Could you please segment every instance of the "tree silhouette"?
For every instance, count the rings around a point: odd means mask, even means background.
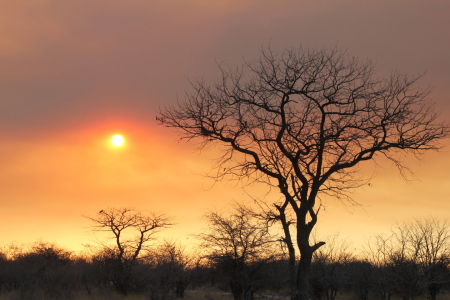
[[[404,167],[396,154],[400,151],[418,153],[439,147],[437,142],[449,135],[449,125],[438,121],[432,105],[428,100],[429,90],[417,87],[418,77],[412,77],[393,72],[389,78],[381,79],[376,77],[373,64],[369,61],[359,61],[339,49],[308,50],[302,48],[285,50],[280,56],[267,49],[263,50],[259,59],[246,63],[240,68],[233,70],[221,65],[221,78],[211,83],[201,80],[192,83],[192,91],[175,105],[164,108],[156,119],[163,125],[178,129],[184,139],[201,141],[200,147],[211,144],[222,144],[223,155],[218,160],[217,180],[227,175],[240,179],[246,178],[277,187],[284,198],[284,202],[275,203],[273,217],[281,221],[285,232],[285,238],[291,258],[291,299],[308,299],[309,277],[313,254],[324,242],[310,244],[310,234],[317,222],[319,210],[318,198],[322,193],[339,198],[346,198],[348,189],[357,187],[362,183],[355,175],[355,167],[361,163],[375,158],[377,154],[392,160],[399,168]],[[289,211],[295,216],[293,222],[283,219]],[[297,264],[296,260],[294,242],[301,256]],[[289,229],[293,230],[294,240]],[[294,223],[296,228],[289,228]]]
[[[208,227],[204,232],[197,236],[202,242],[201,246],[205,249],[209,261],[225,276],[235,300],[252,300],[255,292],[262,287],[262,282],[261,277],[267,277],[263,272],[263,266],[273,260],[276,255],[273,250],[273,246],[275,239],[270,234],[266,223],[255,217],[253,211],[248,207],[244,205],[235,203],[231,212],[227,213],[219,212],[210,212],[205,215]]]
[[[447,219],[440,220],[435,218],[429,218],[417,219],[401,224],[396,224],[392,229],[391,236],[385,237],[379,235],[375,237],[374,241],[369,245],[372,264],[377,265],[381,265],[376,261],[384,261],[387,271],[382,278],[388,281],[388,286],[391,286],[393,291],[399,294],[405,299],[410,299],[426,290],[428,294],[428,298],[432,300],[436,299],[438,294],[450,283],[449,265],[450,249],[450,225]]]
[[[132,266],[142,254],[148,250],[147,247],[148,243],[154,239],[154,234],[160,230],[172,225],[170,218],[163,214],[149,213],[146,214],[130,208],[110,208],[99,211],[95,217],[86,217],[94,223],[92,231],[110,233],[113,243],[101,242],[105,251],[103,256],[107,266],[113,279],[113,283],[118,291],[126,295],[130,284],[129,271]]]

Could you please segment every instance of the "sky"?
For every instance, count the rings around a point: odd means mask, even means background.
[[[379,76],[389,75],[393,70],[412,75],[425,73],[419,85],[434,88],[430,98],[435,102],[442,120],[449,120],[450,108],[450,2],[446,0],[335,0],[244,0],[127,0],[38,0],[1,0],[0,27],[0,245],[30,243],[40,240],[81,251],[84,245],[93,243],[88,217],[107,207],[132,207],[144,211],[155,211],[172,216],[177,224],[159,234],[188,244],[205,225],[201,217],[210,209],[221,208],[234,201],[249,201],[250,197],[262,197],[267,193],[263,186],[243,187],[239,184],[226,181],[215,183],[204,176],[212,167],[216,149],[197,150],[195,144],[179,141],[177,132],[157,125],[155,118],[161,106],[177,102],[190,87],[189,80],[216,78],[219,74],[217,65],[222,61],[234,67],[258,57],[262,48],[269,45],[275,51],[301,46],[310,48],[341,47],[353,56],[375,61]],[[416,217],[448,217],[450,210],[450,147],[416,158],[405,156],[404,160],[414,173],[405,180],[391,164],[381,161],[367,164],[361,172],[373,178],[370,185],[356,191],[353,196],[359,207],[328,199],[319,218],[318,235],[338,234],[358,246],[371,236],[389,231],[392,225]],[[113,148],[108,141],[117,132],[125,136],[125,146]]]

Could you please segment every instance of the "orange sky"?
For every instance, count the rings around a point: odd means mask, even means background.
[[[263,0],[241,1],[174,1],[113,0],[87,1],[23,1],[8,0],[1,2],[0,19],[0,246],[13,242],[28,243],[41,239],[79,250],[91,240],[84,215],[91,215],[104,207],[132,206],[138,209],[159,211],[174,216],[177,226],[161,234],[187,241],[190,235],[205,226],[199,218],[209,209],[223,206],[233,200],[248,200],[247,192],[263,197],[264,187],[243,188],[233,183],[222,182],[215,185],[203,176],[211,167],[214,150],[195,151],[195,145],[177,142],[176,133],[156,125],[155,116],[159,107],[177,100],[189,87],[188,78],[211,78],[218,75],[216,62],[238,65],[257,56],[261,47],[270,43],[274,50],[302,45],[308,47],[341,46],[354,56],[374,59],[381,75],[397,70],[413,75],[427,71],[421,84],[434,86],[432,96],[444,120],[450,114],[450,40],[444,35],[450,31],[450,2],[446,0],[323,1]],[[335,232],[359,245],[365,237],[388,231],[393,222],[420,216],[447,217],[450,211],[450,156],[448,147],[440,153],[429,153],[420,162],[409,157],[405,158],[418,179],[406,183],[391,165],[384,163],[377,169],[370,163],[362,169],[368,174],[376,173],[371,186],[356,191],[354,197],[363,207],[349,207],[329,201],[319,220],[319,235]],[[107,142],[114,133],[122,133],[127,140],[124,148],[114,149]]]

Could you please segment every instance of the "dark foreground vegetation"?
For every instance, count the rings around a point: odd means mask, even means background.
[[[241,205],[231,214],[211,213],[206,217],[210,228],[198,236],[200,241],[198,249],[186,249],[174,242],[160,242],[157,246],[155,241],[135,258],[121,255],[119,248],[100,246],[86,254],[76,254],[52,244],[41,242],[28,246],[4,246],[0,255],[0,283],[1,299],[101,299],[98,294],[114,300],[117,295],[131,299],[146,299],[157,300],[181,298],[190,299],[261,299],[262,295],[275,295],[280,299],[289,299],[289,271],[287,258],[273,236],[266,231],[264,226]],[[430,299],[447,299],[450,288],[450,236],[447,222],[433,219],[422,219],[395,226],[390,235],[373,237],[368,241],[367,246],[356,254],[337,236],[327,238],[328,243],[315,253],[310,280],[310,298],[315,300],[326,299],[381,299],[413,299],[421,296]],[[194,290],[198,292],[212,289],[223,291],[224,295],[192,294]]]

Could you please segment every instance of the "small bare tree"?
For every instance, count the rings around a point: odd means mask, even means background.
[[[255,180],[278,188],[284,201],[274,204],[275,215],[284,226],[285,238],[290,253],[291,299],[308,299],[310,269],[313,253],[325,243],[321,242],[311,244],[310,235],[317,222],[320,205],[320,195],[326,194],[341,199],[348,199],[348,190],[362,184],[355,174],[355,168],[363,162],[382,156],[392,160],[400,168],[404,167],[396,154],[400,151],[417,153],[438,148],[437,142],[449,135],[449,125],[438,121],[432,105],[428,100],[429,90],[417,88],[419,77],[410,77],[395,72],[387,79],[376,78],[373,64],[369,61],[362,62],[338,49],[324,50],[306,50],[302,48],[296,50],[288,49],[280,55],[274,54],[270,49],[264,50],[258,60],[247,63],[241,68],[234,70],[221,66],[222,77],[210,84],[202,80],[193,83],[193,90],[174,106],[166,107],[157,118],[161,124],[178,129],[186,140],[198,139],[201,143],[199,147],[215,143],[222,144],[224,153],[218,161],[217,180],[229,175],[235,178]],[[290,222],[284,218],[290,210],[294,216],[294,222]],[[296,248],[300,253],[300,260],[296,263]]]
[[[377,267],[380,272],[377,279],[379,292],[387,297],[388,294],[397,293],[404,299],[412,299],[426,290],[430,299],[435,300],[437,296],[450,282],[450,230],[448,221],[434,218],[422,218],[400,224],[396,224],[393,228],[390,236],[376,236],[369,242],[367,254],[372,264]]]
[[[440,220],[436,218],[416,218],[413,221],[398,225],[394,233],[403,233],[400,240],[404,241],[405,252],[409,253],[411,257],[419,268],[421,278],[420,282],[422,286],[428,293],[430,300],[436,300],[437,295],[442,289],[442,288],[450,283],[450,225],[448,220]]]
[[[193,253],[189,253],[186,248],[177,242],[166,240],[157,247],[153,249],[149,256],[145,260],[150,269],[151,274],[147,280],[147,285],[150,286],[151,299],[158,299],[162,300],[167,299],[173,299],[170,297],[174,294],[176,298],[184,298],[184,295],[187,288],[194,276],[194,269],[201,259]]]
[[[100,210],[95,217],[86,217],[94,223],[91,229],[95,232],[107,232],[111,237],[107,239],[114,242],[99,241],[104,248],[106,258],[111,262],[109,265],[113,274],[113,282],[117,290],[126,295],[130,284],[129,271],[130,267],[148,250],[147,246],[154,238],[154,234],[172,225],[171,218],[163,214],[149,213],[145,214],[130,208],[109,208],[104,210]]]
[[[212,264],[227,276],[227,282],[228,282],[235,300],[252,300],[255,291],[261,287],[258,281],[261,274],[261,270],[263,265],[274,258],[273,245],[276,239],[269,234],[267,223],[255,217],[252,210],[245,206],[240,204],[235,204],[232,211],[227,214],[219,212],[210,212],[205,216],[208,226],[205,232],[198,235],[202,243],[202,247],[207,253],[207,257]]]

